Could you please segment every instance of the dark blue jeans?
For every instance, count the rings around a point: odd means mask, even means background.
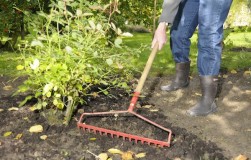
[[[203,76],[210,75],[218,75],[220,67],[221,61],[222,46],[221,44],[223,37],[223,25],[225,21],[229,11],[232,1],[233,0],[185,0],[181,2],[179,10],[171,29],[171,47],[175,63],[187,62],[189,61],[190,43],[191,45],[190,39],[198,25],[198,50],[197,65],[199,74]]]

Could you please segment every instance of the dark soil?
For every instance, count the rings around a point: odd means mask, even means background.
[[[228,74],[228,78],[224,79],[221,84],[221,91],[219,94],[218,103],[221,107],[216,114],[206,117],[191,118],[182,113],[186,110],[198,99],[195,93],[199,93],[199,80],[197,76],[193,78],[189,87],[171,94],[159,91],[159,86],[170,81],[173,77],[158,77],[147,80],[144,91],[146,97],[140,99],[136,108],[137,113],[167,128],[171,129],[173,133],[171,147],[165,147],[163,148],[155,146],[126,141],[121,138],[113,138],[106,136],[87,132],[83,132],[77,128],[77,121],[84,109],[85,112],[95,112],[117,110],[126,110],[130,101],[131,96],[117,90],[113,90],[114,97],[106,97],[101,95],[94,99],[89,99],[88,105],[81,106],[71,122],[68,126],[62,126],[58,125],[55,116],[48,113],[44,114],[30,111],[28,106],[15,111],[9,111],[8,108],[17,106],[24,96],[11,97],[11,95],[22,80],[10,81],[8,77],[0,77],[0,109],[4,109],[0,113],[0,159],[13,160],[11,159],[31,160],[35,159],[42,160],[81,160],[91,160],[95,159],[95,155],[105,152],[114,160],[120,160],[122,155],[108,153],[108,149],[115,148],[124,152],[130,151],[136,154],[144,152],[147,155],[141,160],[165,160],[178,158],[183,159],[200,160],[219,160],[230,159],[240,154],[251,155],[250,140],[250,128],[251,124],[249,119],[251,114],[250,110],[251,104],[251,82],[250,77],[246,77],[242,76],[243,72],[235,74]],[[102,117],[95,117],[89,118],[84,122],[97,126],[160,140],[164,140],[169,134],[135,117],[129,115],[125,116],[120,116]],[[40,124],[44,129],[42,133],[29,133],[29,128],[36,124]],[[46,135],[49,137],[45,140],[39,139],[41,135]],[[9,131],[13,133],[7,137],[2,136]],[[19,134],[23,134],[21,138],[15,137]],[[233,97],[235,101],[226,101]],[[236,107],[231,109],[234,102]],[[5,86],[11,86],[8,90]]]

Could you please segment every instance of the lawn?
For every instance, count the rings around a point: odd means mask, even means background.
[[[247,69],[251,67],[251,52],[249,51],[239,49],[238,51],[232,51],[233,48],[241,48],[245,47],[247,48],[251,48],[251,33],[244,32],[242,33],[238,33],[230,32],[232,33],[227,33],[228,35],[224,41],[225,45],[222,56],[222,68],[229,70],[227,71],[236,70],[240,70]],[[174,73],[174,63],[172,57],[169,41],[162,50],[158,54],[153,64],[151,73],[155,75],[158,74],[170,74]],[[133,37],[128,38],[124,38],[124,43],[131,47],[136,48],[143,44],[149,46],[148,49],[144,50],[141,54],[139,59],[135,59],[133,63],[137,66],[143,68],[148,57],[150,52],[150,48],[152,36],[150,33],[135,33]],[[195,34],[191,39],[192,44],[191,47],[190,57],[191,61],[191,73],[197,73],[196,61],[197,55],[197,34]]]
[[[248,32],[239,33],[231,32],[224,41],[225,45],[224,50],[222,56],[222,68],[223,68],[229,71],[233,70],[237,70],[250,69],[251,65],[251,52],[246,51],[244,47],[251,48],[251,32],[247,33]],[[138,67],[141,72],[148,58],[149,54],[151,50],[150,48],[152,36],[150,33],[134,33],[134,37],[129,37],[123,38],[124,44],[130,47],[135,48],[139,48],[142,44],[148,47],[141,53],[139,58],[135,58],[135,59],[132,63],[137,67]],[[163,74],[174,74],[174,63],[172,57],[171,51],[169,45],[169,41],[165,46],[157,55],[154,61],[151,72],[152,75]],[[16,71],[16,66],[21,63],[21,54],[13,52],[0,52],[0,75],[15,76],[19,73]],[[191,73],[197,73],[196,61],[197,55],[197,34],[193,34],[195,35],[191,39],[192,44],[191,47],[191,53],[190,57],[191,61]],[[233,51],[233,48],[237,48],[238,50]]]
[[[16,67],[19,63],[20,65],[21,59],[21,54],[14,52],[0,52],[0,77],[1,75],[8,76],[17,76],[20,72],[16,70]]]

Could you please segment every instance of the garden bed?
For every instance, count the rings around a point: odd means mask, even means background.
[[[151,160],[163,160],[179,158],[184,159],[229,159],[240,154],[251,155],[249,142],[250,140],[250,122],[246,117],[251,115],[250,107],[251,103],[250,97],[251,91],[250,78],[243,77],[243,72],[239,72],[235,74],[226,74],[221,84],[218,102],[219,108],[216,114],[205,117],[192,118],[185,115],[185,111],[199,99],[199,80],[197,76],[193,78],[189,87],[185,89],[170,93],[160,92],[159,86],[170,81],[172,77],[157,77],[148,79],[144,89],[145,97],[140,99],[137,108],[137,112],[146,117],[172,130],[173,132],[172,144],[170,148],[162,148],[154,146],[135,144],[134,142],[124,141],[120,138],[113,138],[80,131],[76,125],[77,121],[82,111],[93,111],[126,110],[128,106],[131,97],[123,92],[114,90],[113,97],[105,97],[101,95],[93,99],[89,99],[88,105],[82,106],[73,118],[69,126],[62,126],[56,125],[56,120],[52,116],[46,115],[52,118],[48,122],[41,113],[30,111],[29,107],[25,107],[10,111],[8,109],[11,107],[17,107],[18,103],[25,97],[12,97],[11,94],[20,81],[8,81],[8,77],[0,77],[2,83],[0,87],[0,107],[2,110],[0,114],[1,119],[0,124],[0,159],[56,159],[82,159],[91,160],[96,158],[93,154],[107,153],[113,159],[117,160],[121,159],[121,154],[113,154],[108,152],[109,149],[114,148],[124,152],[131,151],[135,156],[139,153],[147,153],[142,159]],[[108,128],[162,140],[167,137],[166,132],[162,132],[154,127],[145,122],[134,117],[102,117],[92,118],[90,123],[100,127]],[[35,124],[43,125],[43,132],[39,133],[30,133],[29,128]],[[46,135],[48,139],[42,140],[39,136]],[[11,132],[10,136],[3,136],[7,132]]]

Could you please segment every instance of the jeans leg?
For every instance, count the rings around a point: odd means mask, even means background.
[[[220,66],[221,62],[221,58],[222,48],[221,44],[223,37],[223,25],[227,17],[232,1],[233,0],[200,0],[199,9],[199,33],[198,54],[197,63],[199,74],[203,76],[210,75],[218,75],[219,73]]]
[[[170,40],[171,48],[174,60],[177,63],[185,62],[189,62],[189,55],[191,42],[190,39],[192,36],[198,24],[198,22],[199,0],[186,0],[182,1],[179,7],[179,10],[175,18],[173,25],[171,29]]]

